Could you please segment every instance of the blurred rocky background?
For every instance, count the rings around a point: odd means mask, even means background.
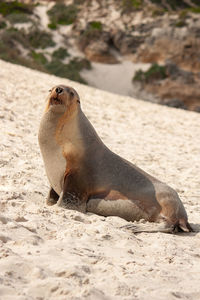
[[[0,1],[0,55],[1,59],[83,83],[121,94],[137,97],[141,99],[166,105],[200,112],[200,0],[194,0],[71,0],[65,1]]]

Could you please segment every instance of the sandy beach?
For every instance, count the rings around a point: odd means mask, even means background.
[[[150,64],[138,63],[134,63],[128,60],[124,60],[118,56],[119,62],[118,64],[114,64],[92,63],[92,70],[84,70],[80,73],[90,86],[103,90],[121,95],[132,96],[138,94],[138,89],[136,85],[132,80],[137,70],[141,70],[146,71],[150,66]]]
[[[0,160],[1,170],[0,205],[0,299],[5,300],[54,300],[78,299],[99,300],[150,300],[174,300],[179,299],[200,300],[200,153],[200,114],[193,112],[170,108],[103,91],[16,65],[0,61],[0,88],[1,156]],[[190,222],[196,232],[182,234],[146,233],[134,234],[128,230],[119,228],[129,222],[117,217],[104,217],[92,214],[84,214],[55,206],[47,208],[45,201],[49,187],[37,140],[38,129],[48,91],[53,86],[61,83],[73,86],[81,96],[82,108],[102,139],[109,148],[143,169],[176,189],[186,208]]]

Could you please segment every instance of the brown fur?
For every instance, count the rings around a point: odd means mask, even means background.
[[[77,93],[74,89],[62,85],[53,88],[50,94],[45,112],[41,124],[39,135],[39,141],[51,187],[47,202],[50,206],[58,201],[58,205],[62,206],[69,209],[75,209],[84,212],[88,211],[106,216],[111,215],[116,215],[131,221],[143,219],[152,222],[157,222],[162,221],[164,225],[159,225],[157,230],[166,232],[175,230],[186,231],[192,230],[187,220],[187,215],[183,205],[176,192],[171,188],[109,150],[103,143],[90,123],[80,108],[80,100]],[[51,163],[54,167],[54,160],[59,165],[58,169],[51,167]],[[153,231],[148,226],[147,231],[151,231]],[[140,231],[146,231],[144,228]],[[138,226],[136,231],[139,231]]]

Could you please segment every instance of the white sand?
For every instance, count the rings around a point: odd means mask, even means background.
[[[75,299],[105,300],[110,299],[140,299],[166,300],[185,299],[200,300],[200,174],[200,115],[194,112],[172,109],[122,96],[115,95],[15,65],[0,61],[0,83],[1,158],[0,237],[0,299],[28,300]],[[46,207],[45,200],[48,189],[48,184],[38,146],[37,133],[46,95],[52,86],[61,83],[69,84],[76,88],[81,96],[83,109],[103,140],[111,149],[172,186],[178,191],[186,207],[190,221],[197,233],[173,235],[161,233],[143,233],[135,235],[129,231],[118,228],[128,222],[117,217],[106,218],[92,214],[86,215],[56,207]]]
[[[149,68],[150,64],[138,63],[134,63],[129,60],[124,60],[120,57],[118,56],[120,63],[114,64],[92,63],[92,70],[86,70],[86,69],[81,72],[83,78],[87,81],[89,85],[93,87],[122,95],[132,96],[139,92],[138,91],[132,81],[134,75],[136,71],[140,69],[145,71]]]

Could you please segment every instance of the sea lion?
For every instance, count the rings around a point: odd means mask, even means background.
[[[42,118],[39,131],[39,143],[45,166],[47,176],[51,186],[47,200],[47,204],[52,205],[57,204],[68,209],[74,209],[83,212],[87,211],[106,216],[118,216],[130,221],[136,221],[144,219],[150,222],[162,222],[154,231],[172,232],[177,231],[192,231],[185,209],[176,191],[121,157],[109,150],[99,137],[91,124],[81,109],[79,94],[73,88],[62,85],[59,85],[52,88],[48,97],[45,112]],[[138,228],[134,231],[152,231],[150,227],[143,229]]]

